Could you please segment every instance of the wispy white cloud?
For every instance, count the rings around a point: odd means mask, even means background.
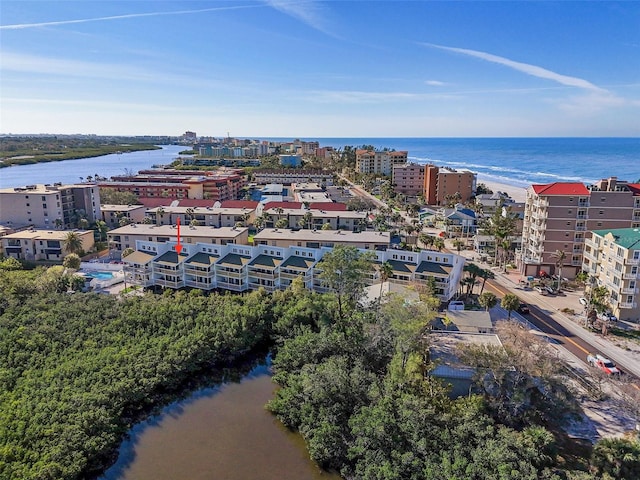
[[[3,52],[0,64],[0,71],[4,74],[11,71],[15,72],[40,75],[52,75],[60,77],[79,78],[94,78],[121,81],[134,81],[138,82],[179,84],[185,86],[216,86],[216,82],[210,78],[204,78],[192,75],[179,75],[147,69],[128,64],[121,64],[83,61],[60,58],[55,58],[11,52]]]
[[[147,17],[179,15],[193,14],[217,11],[253,8],[260,8],[264,6],[260,4],[254,4],[252,5],[237,5],[221,7],[215,7],[191,10],[184,10],[161,12],[155,12],[139,13],[100,17],[80,19],[32,23],[5,25],[0,25],[0,30],[14,30],[32,28],[55,26],[95,22]]]
[[[435,80],[428,80],[424,83],[430,86],[443,86],[447,85],[446,83],[441,81]]]
[[[454,98],[456,94],[431,94],[407,92],[382,92],[360,91],[332,91],[323,90],[309,92],[309,101],[324,102],[353,103],[384,103],[402,101],[411,101],[427,99],[441,99]]]
[[[265,4],[308,25],[314,29],[331,36],[337,36],[329,29],[325,15],[325,10],[323,6],[320,2],[310,0],[308,1],[269,0],[264,0]]]
[[[475,50],[451,47],[428,43],[422,43],[422,45],[443,50],[461,54],[477,58],[490,62],[499,64],[535,77],[551,80],[564,85],[588,90],[596,92],[608,92],[601,88],[586,80],[557,73],[547,69],[538,66],[515,61],[507,58],[480,51]]]

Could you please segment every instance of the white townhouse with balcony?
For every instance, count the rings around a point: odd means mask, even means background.
[[[137,240],[136,251],[124,258],[126,279],[127,283],[150,287],[157,286],[175,289],[190,287],[205,290],[221,289],[239,292],[263,288],[270,292],[287,288],[299,276],[307,288],[320,292],[328,291],[319,276],[318,263],[326,253],[332,251],[331,247],[312,248],[301,246],[249,245],[197,243],[185,244],[179,256],[175,250],[176,243],[172,241],[163,243]],[[456,294],[464,264],[464,258],[455,254],[431,251],[412,252],[397,250],[374,251],[376,264],[387,262],[391,265],[393,272],[388,282],[420,288],[431,284],[435,289],[435,294],[443,301],[448,301]],[[380,280],[378,270],[374,269],[368,282],[375,283]],[[371,251],[360,248],[362,252]]]

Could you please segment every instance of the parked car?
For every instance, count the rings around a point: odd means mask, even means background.
[[[551,295],[555,295],[557,292],[552,287],[548,286],[544,287],[545,291],[546,289],[547,294]]]
[[[535,286],[534,289],[537,292],[543,295],[547,293],[544,287],[539,286]]]
[[[599,354],[587,354],[587,363],[592,366],[600,369],[609,375],[619,375],[621,372],[612,361],[605,357]]]
[[[582,297],[579,298],[579,303],[584,306],[587,306],[588,304],[588,302],[586,298]]]
[[[517,309],[517,312],[521,314],[529,314],[530,312],[530,311],[529,307],[525,304],[521,303]]]
[[[603,312],[597,314],[597,318],[602,321],[606,321],[614,323],[617,322],[617,317],[610,312]]]

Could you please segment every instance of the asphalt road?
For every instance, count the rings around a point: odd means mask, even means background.
[[[588,353],[598,352],[599,348],[591,344],[587,341],[571,332],[545,312],[543,308],[529,303],[530,314],[521,315],[547,336],[554,343],[562,347],[586,364],[586,357]],[[500,298],[507,293],[516,293],[493,281],[489,280],[486,284],[485,289],[493,292]],[[636,388],[640,390],[640,379],[632,373],[622,364],[618,362],[618,366],[634,383]]]

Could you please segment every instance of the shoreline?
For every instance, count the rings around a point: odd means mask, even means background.
[[[506,193],[514,200],[517,202],[525,202],[527,189],[526,188],[498,182],[494,181],[484,180],[478,179],[478,184],[482,183],[494,192],[494,193],[498,191]]]

